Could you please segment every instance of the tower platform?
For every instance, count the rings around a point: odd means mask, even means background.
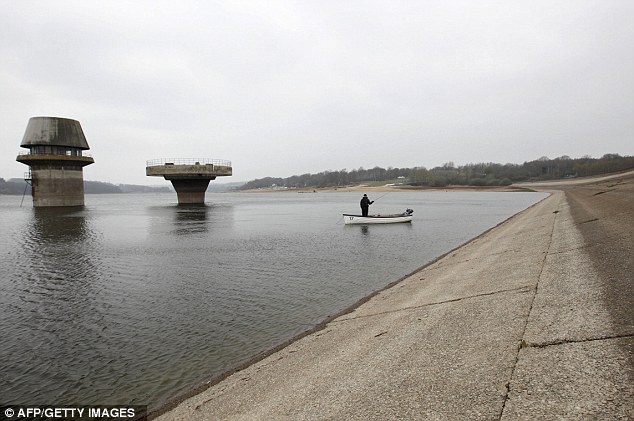
[[[161,176],[170,181],[177,193],[178,201],[179,204],[204,204],[206,191],[210,181],[215,179],[220,176],[232,176],[232,170],[231,161],[215,159],[184,158],[171,158],[167,159],[157,159],[146,161],[146,176]]]

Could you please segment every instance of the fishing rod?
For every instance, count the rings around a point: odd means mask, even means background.
[[[392,192],[388,192],[384,194],[372,201],[375,202],[388,194]]]

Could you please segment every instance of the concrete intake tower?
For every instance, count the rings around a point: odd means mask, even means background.
[[[147,161],[146,166],[146,176],[162,176],[171,182],[177,194],[179,204],[204,204],[206,191],[210,181],[219,176],[232,176],[232,167],[230,161],[214,159],[174,158],[168,159],[158,159]]]
[[[29,166],[30,170],[25,177],[26,182],[31,182],[33,203],[33,207],[76,206],[84,206],[83,167],[94,163],[93,157],[82,153],[89,147],[79,122],[75,120],[55,117],[33,117],[29,121],[20,147],[29,149],[29,153],[20,153],[15,160]]]

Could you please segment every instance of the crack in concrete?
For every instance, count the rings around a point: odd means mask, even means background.
[[[529,292],[535,288],[527,286],[515,288],[495,291],[483,293],[462,297],[441,301],[422,304],[420,305],[403,307],[398,309],[375,313],[340,319],[331,321],[330,323],[341,323],[349,321],[390,314],[406,311],[420,309],[427,307],[440,305],[462,301],[477,298],[512,292],[521,292],[519,293]]]
[[[590,338],[565,340],[565,339],[551,341],[538,343],[527,343],[526,347],[535,348],[544,348],[568,344],[583,343],[599,341],[603,341],[626,338],[634,338],[634,333],[626,333],[620,334],[606,336],[602,336]]]
[[[584,221],[578,223],[577,225],[580,225],[592,222],[598,221],[600,219],[598,218],[595,218],[591,219]]]
[[[609,189],[607,190],[598,192],[592,195],[595,196],[606,193],[616,190],[617,189]]]
[[[564,250],[560,250],[549,252],[548,255],[553,256],[573,252],[590,248],[596,246],[593,244],[585,244],[577,247],[569,248],[568,248]]]
[[[510,249],[500,252],[491,253],[484,255],[480,257],[475,257],[467,259],[459,260],[455,262],[447,263],[441,262],[439,261],[437,265],[432,267],[431,266],[426,269],[430,271],[435,270],[442,270],[462,264],[474,261],[477,261],[485,259],[510,253],[524,253],[525,251],[519,247],[518,249]],[[542,251],[539,253],[546,253],[546,251]]]

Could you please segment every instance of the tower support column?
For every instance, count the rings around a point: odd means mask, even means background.
[[[177,194],[178,202],[180,204],[205,204],[205,194],[210,181],[210,178],[205,179],[172,179],[170,180]]]
[[[83,172],[81,167],[71,169],[62,168],[39,169],[36,167],[31,167],[33,206],[38,207],[63,206],[84,206],[84,195]]]

